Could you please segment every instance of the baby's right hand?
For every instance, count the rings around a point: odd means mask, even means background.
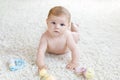
[[[48,69],[47,65],[44,65],[40,67],[39,70],[46,69]]]

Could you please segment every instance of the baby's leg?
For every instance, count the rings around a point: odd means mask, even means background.
[[[71,23],[71,30],[73,37],[74,41],[77,43],[78,42],[80,38],[79,29],[79,25]]]

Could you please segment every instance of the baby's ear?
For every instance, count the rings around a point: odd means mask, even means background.
[[[46,23],[48,23],[48,18],[46,18]]]
[[[46,23],[48,20],[48,18],[46,18]]]

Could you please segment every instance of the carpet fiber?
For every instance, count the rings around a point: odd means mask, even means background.
[[[46,24],[46,20],[49,9],[57,5],[61,5],[67,8],[71,13],[73,22],[79,24],[80,36],[80,40],[78,44],[79,52],[78,54],[80,54],[79,59],[79,67],[90,67],[94,69],[95,71],[95,76],[93,80],[120,80],[120,5],[120,1],[118,0],[64,0],[0,0],[0,80],[39,80],[36,63],[35,63],[38,45],[39,45],[39,41],[41,34],[45,31],[47,27]],[[48,67],[48,72],[53,75],[56,76],[56,80],[84,80],[83,76],[78,76],[71,71],[70,71],[65,68],[67,63],[71,60],[70,52],[69,52],[63,55],[53,55],[46,53],[46,57],[45,61]],[[16,58],[21,58],[26,61],[25,67],[19,70],[15,71],[10,71],[9,68],[9,60]]]

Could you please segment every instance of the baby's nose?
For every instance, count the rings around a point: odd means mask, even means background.
[[[56,25],[56,28],[60,28],[60,25]]]

